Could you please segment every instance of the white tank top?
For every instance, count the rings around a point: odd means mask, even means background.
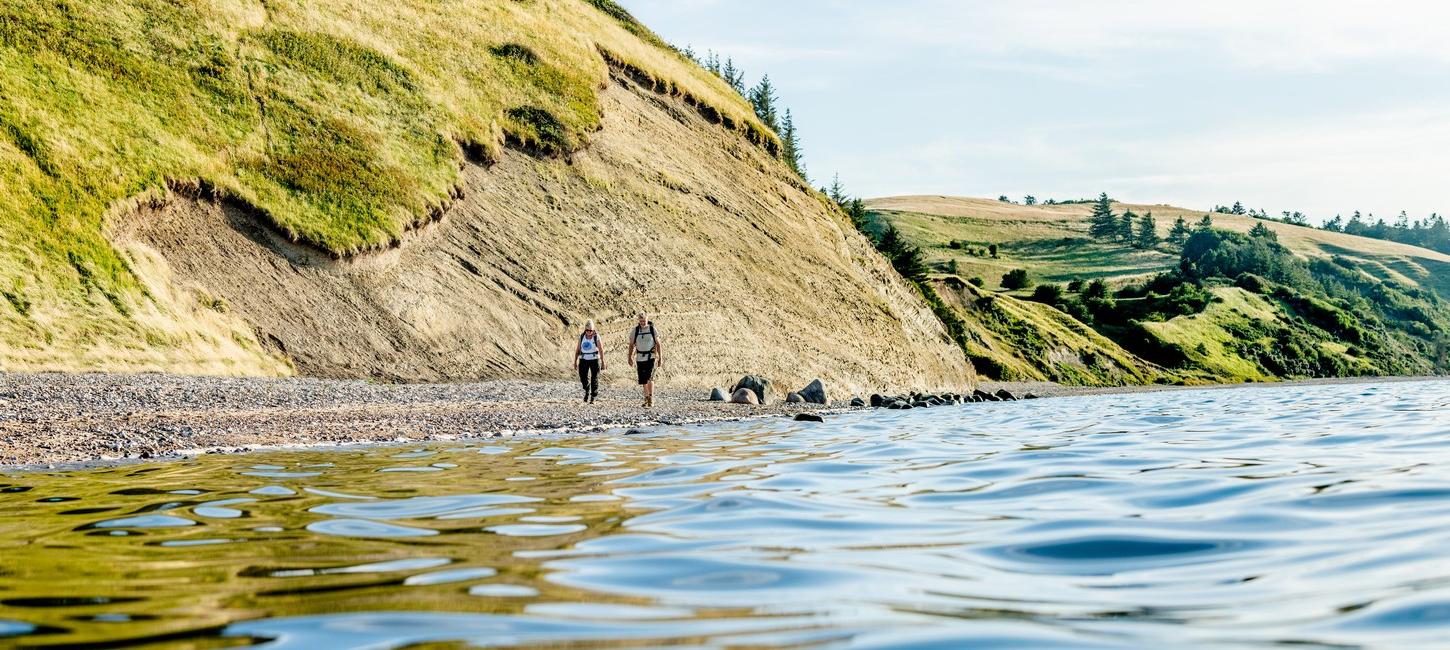
[[[588,360],[595,360],[599,358],[600,354],[597,337],[589,337],[585,335],[581,335],[580,352],[581,359]]]

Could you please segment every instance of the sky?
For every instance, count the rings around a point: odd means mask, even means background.
[[[1358,210],[1391,219],[1403,209],[1416,217],[1450,208],[1450,36],[1450,2],[1218,0],[1207,2],[1027,0],[620,0],[625,7],[669,42],[731,56],[753,82],[767,72],[800,130],[808,172],[819,186],[838,174],[850,193],[870,197],[909,194],[1075,198],[1107,193],[1119,200],[1206,209],[1239,201],[1272,214],[1299,210],[1317,221]]]

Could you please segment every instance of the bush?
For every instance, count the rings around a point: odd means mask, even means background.
[[[1256,274],[1246,272],[1239,275],[1235,281],[1235,285],[1240,288],[1255,294],[1265,295],[1269,293],[1272,289],[1271,285],[1268,280]]]
[[[1027,271],[1023,269],[1017,269],[1009,272],[1003,276],[1002,281],[1003,288],[1009,290],[1025,289],[1031,287],[1033,283],[1029,276]]]
[[[1090,282],[1083,290],[1082,296],[1084,300],[1107,299],[1109,292],[1107,284],[1101,278]]]
[[[1064,294],[1063,288],[1059,285],[1055,284],[1044,284],[1036,287],[1031,299],[1036,302],[1051,305],[1055,305],[1062,302]]]
[[[985,280],[979,276],[969,278],[968,283],[978,288],[982,288],[985,287]]]
[[[1078,293],[1082,292],[1085,283],[1080,279],[1072,279],[1067,285],[1067,291],[1073,293]]]

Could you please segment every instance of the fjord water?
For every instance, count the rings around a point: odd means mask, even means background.
[[[839,415],[822,425],[775,420],[652,429],[642,433],[249,454],[65,473],[0,475],[0,647],[95,643],[162,647],[385,648],[433,644],[523,647],[1097,647],[1444,646],[1450,633],[1450,381],[1178,391]]]

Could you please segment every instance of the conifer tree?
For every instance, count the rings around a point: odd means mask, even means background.
[[[742,96],[748,98],[748,94],[744,82],[744,73],[734,65],[733,59],[727,58],[721,70],[720,74],[723,79]]]
[[[1265,223],[1257,223],[1254,228],[1249,231],[1249,236],[1270,241],[1278,241],[1278,234],[1272,229],[1268,227]]]
[[[1118,231],[1118,220],[1112,209],[1111,201],[1106,193],[1102,193],[1094,205],[1090,219],[1089,233],[1091,237],[1101,240],[1109,240],[1114,238]]]
[[[1195,230],[1201,232],[1213,229],[1214,223],[1211,215],[1205,214],[1203,218],[1196,224]]]
[[[1130,210],[1126,210],[1121,216],[1117,228],[1115,238],[1124,242],[1133,243],[1138,223],[1138,215]]]
[[[1179,216],[1170,230],[1167,239],[1168,242],[1176,246],[1181,246],[1186,243],[1192,231],[1183,217]]]
[[[782,144],[782,156],[787,165],[803,179],[807,178],[802,157],[802,153],[797,132],[793,122],[793,116],[791,110],[787,109],[781,124],[780,136]]]
[[[770,130],[778,133],[780,131],[777,110],[778,98],[767,74],[763,76],[758,84],[749,91],[748,98],[753,106],[757,116]]]
[[[846,202],[847,196],[837,173],[833,177],[831,186],[826,191],[827,196],[836,204],[844,206]]]
[[[865,205],[863,200],[859,198],[853,198],[849,203],[846,210],[853,226],[859,231],[866,232],[869,222]]]
[[[1156,220],[1150,211],[1143,216],[1138,226],[1138,230],[1135,241],[1135,246],[1141,249],[1151,249],[1157,246],[1161,241],[1161,239],[1157,232]]]
[[[1246,211],[1242,203],[1237,201],[1236,201],[1231,209],[1231,213],[1235,215],[1244,215]]]

